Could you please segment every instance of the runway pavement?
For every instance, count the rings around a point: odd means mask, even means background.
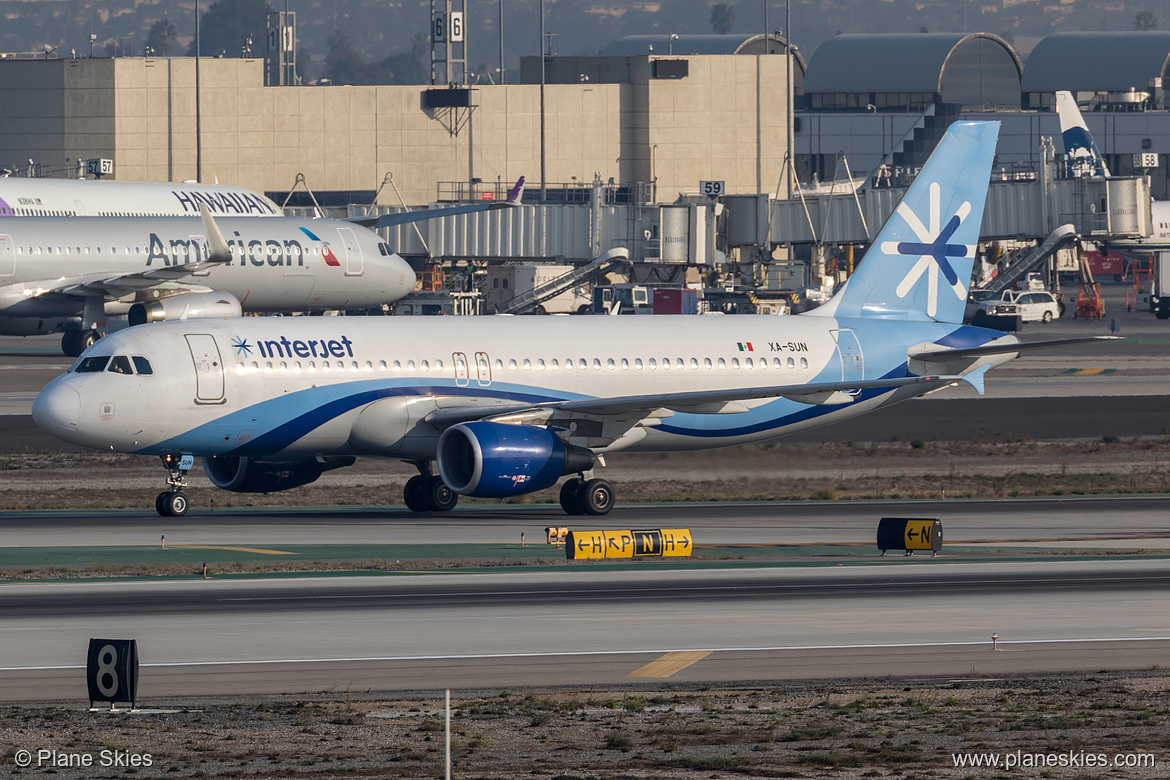
[[[0,697],[7,701],[84,698],[83,653],[90,637],[138,639],[143,671],[140,700],[166,696],[499,688],[630,684],[649,680],[632,674],[671,653],[688,653],[675,672],[654,680],[690,683],[884,675],[997,675],[1023,671],[1137,668],[1164,663],[1170,648],[1170,621],[1164,608],[1170,581],[1164,561],[1093,561],[1076,563],[939,565],[881,569],[802,568],[732,571],[500,574],[282,580],[28,584],[5,585],[0,596],[0,637],[5,649]]]
[[[699,545],[761,545],[865,544],[873,552],[880,517],[933,517],[942,520],[947,545],[1109,550],[1114,549],[1170,550],[1170,497],[1159,495],[1128,496],[974,500],[635,504],[620,505],[605,518],[568,518],[557,506],[461,505],[448,514],[418,515],[402,507],[378,507],[215,510],[196,508],[183,518],[162,518],[153,510],[85,512],[0,512],[0,535],[6,548],[81,547],[98,551],[115,547],[158,548],[164,534],[167,546],[242,546],[272,550],[288,546],[497,545],[520,550],[521,532],[530,548],[547,557],[563,557],[563,552],[545,546],[545,526],[566,524],[576,529],[690,528]]]

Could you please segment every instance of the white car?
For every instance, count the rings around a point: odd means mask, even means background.
[[[1019,306],[1021,319],[1025,322],[1033,322],[1037,321],[1047,323],[1059,318],[1062,313],[1062,307],[1053,293],[1046,291],[1031,291],[1011,292],[1004,292],[1004,299],[1015,302]]]
[[[1018,330],[1020,322],[1020,307],[1012,301],[998,297],[992,290],[972,289],[969,294],[965,309],[964,321],[977,326],[1009,331]]]

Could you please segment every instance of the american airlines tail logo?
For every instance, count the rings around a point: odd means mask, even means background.
[[[883,242],[881,249],[885,253],[909,256],[918,256],[918,260],[894,290],[899,298],[905,298],[918,283],[923,275],[927,276],[928,291],[927,314],[934,317],[937,310],[940,269],[945,277],[949,288],[961,302],[966,298],[966,282],[960,279],[948,258],[974,258],[975,245],[948,243],[972,209],[970,202],[964,201],[945,226],[941,226],[941,186],[936,182],[929,185],[929,226],[925,226],[916,214],[902,201],[896,211],[920,242]]]

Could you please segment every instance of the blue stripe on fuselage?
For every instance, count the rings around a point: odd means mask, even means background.
[[[423,381],[390,385],[381,380],[363,380],[304,390],[259,403],[215,420],[136,452],[140,454],[161,454],[178,451],[234,456],[271,454],[283,450],[322,425],[354,409],[384,398],[411,396],[457,396],[498,399],[533,404],[586,396],[563,394],[556,396],[535,393],[526,388],[522,390],[464,386]],[[239,432],[258,429],[261,419],[284,420],[268,430],[260,431],[248,441],[236,447],[229,446]]]

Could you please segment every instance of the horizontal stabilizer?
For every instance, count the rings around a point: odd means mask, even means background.
[[[954,349],[941,349],[910,353],[908,357],[913,360],[947,362],[957,359],[982,357],[996,355],[1014,354],[1023,352],[1046,349],[1060,346],[1097,341],[1123,340],[1118,336],[1091,336],[1033,342],[1013,342],[1001,340],[977,347]]]

